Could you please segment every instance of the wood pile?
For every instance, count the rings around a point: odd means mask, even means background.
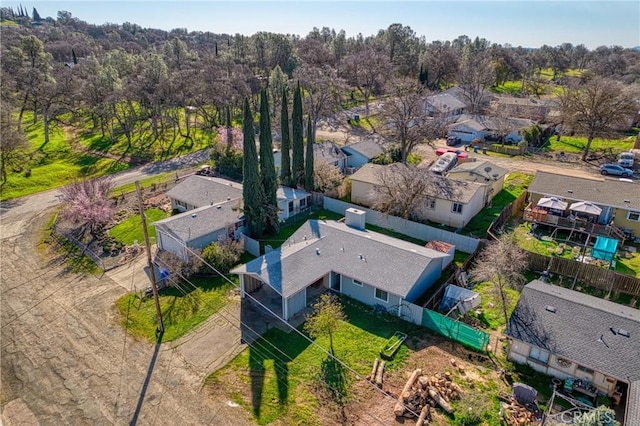
[[[382,360],[381,362],[377,357],[374,361],[371,373],[365,378],[371,382],[376,384],[381,389],[383,385],[383,377],[385,365],[386,361]]]
[[[536,413],[527,407],[517,402],[517,401],[514,397],[504,398],[500,395],[500,399],[509,399],[506,401],[501,402],[501,415],[505,422],[509,426],[536,425],[540,425],[541,423]]]
[[[416,369],[412,374],[399,397],[394,409],[394,414],[398,417],[418,418],[418,425],[426,424],[430,422],[432,408],[439,407],[448,413],[453,413],[453,408],[450,403],[453,400],[460,398],[462,392],[460,387],[452,381],[450,372],[440,373],[431,376],[423,375],[420,369]]]

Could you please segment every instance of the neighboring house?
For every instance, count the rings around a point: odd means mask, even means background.
[[[432,183],[424,194],[424,207],[421,212],[416,212],[423,219],[457,228],[463,228],[484,206],[484,186],[478,183],[456,180],[434,175],[432,179]],[[368,164],[350,176],[351,184],[351,201],[369,207],[373,204],[376,185],[380,185],[380,175],[385,168],[391,168],[398,165],[387,166]]]
[[[640,310],[536,280],[525,286],[507,327],[506,334],[511,340],[507,357],[512,361],[528,365],[538,371],[561,379],[572,378],[587,379],[599,392],[615,399],[626,398],[626,424],[633,425],[640,424],[640,329]]]
[[[463,114],[453,123],[448,126],[448,135],[459,137],[463,143],[469,143],[477,139],[484,141],[488,138],[494,138],[498,135],[505,134],[505,141],[512,143],[516,143],[523,140],[522,131],[535,123],[532,120],[520,118],[504,118],[476,115]]]
[[[372,159],[384,153],[384,151],[378,143],[374,141],[363,141],[352,144],[346,145],[340,148],[348,156],[347,161],[347,167],[354,168],[359,168],[372,161]]]
[[[172,206],[172,210],[183,212],[196,208],[242,198],[242,185],[237,183],[222,179],[197,175],[193,175],[188,177],[168,191],[166,195],[170,198]]]
[[[508,170],[498,166],[488,161],[479,161],[477,162],[469,162],[461,163],[447,173],[447,177],[452,179],[478,183],[484,185],[484,202],[485,206],[489,202],[502,190]]]
[[[310,207],[311,198],[311,194],[304,191],[288,187],[284,187],[280,186],[277,190],[277,199],[279,210],[279,220],[284,221],[306,210]]]
[[[334,142],[331,141],[315,142],[313,146],[314,150],[314,161],[320,161],[325,162],[337,168],[342,172],[347,166],[348,159],[347,154],[340,149]]]
[[[244,216],[237,199],[217,204],[196,208],[184,213],[173,216],[153,223],[156,229],[156,238],[158,249],[174,253],[182,259],[188,259],[189,251],[185,246],[192,249],[202,249],[214,242],[230,239],[238,239],[246,230]]]
[[[465,105],[465,110],[470,112],[471,108],[471,103],[469,98],[469,94],[465,90],[465,89],[459,86],[454,86],[440,93],[447,94],[452,96],[461,102]],[[488,90],[484,89],[480,89],[481,91],[480,96],[481,98],[479,102],[481,108],[485,108],[489,106],[495,96]]]
[[[592,232],[604,234],[612,230],[620,229],[628,235],[640,236],[640,184],[620,179],[589,179],[545,172],[537,172],[528,189],[530,204],[525,211],[525,219],[533,221],[533,213],[541,198],[553,197],[567,203],[567,207],[560,215],[555,215],[550,212],[544,216],[544,220],[536,219],[535,221],[554,226],[568,225],[566,217],[571,214],[570,207],[574,202],[589,202],[601,209],[601,213],[595,217],[595,223],[602,226],[594,228]]]
[[[438,117],[446,119],[450,119],[455,118],[465,113],[466,109],[465,103],[449,93],[440,93],[434,95],[428,96],[425,101],[425,110],[431,117]]]
[[[537,121],[544,121],[555,106],[554,102],[550,100],[527,98],[529,97],[524,98],[509,96],[499,96],[494,99],[495,109],[508,111],[510,115],[514,117],[525,118]]]
[[[345,295],[371,306],[380,305],[392,313],[400,315],[403,301],[413,302],[440,278],[444,254],[417,245],[364,229],[364,212],[356,209],[348,209],[346,223],[331,221],[309,220],[280,247],[230,272],[240,275],[241,295],[260,289],[267,293],[267,299],[276,300],[275,312],[286,321],[312,303],[319,293],[328,290]]]
[[[437,251],[446,255],[446,256],[443,260],[442,268],[443,270],[451,264],[454,259],[455,253],[455,245],[450,243],[445,242],[443,241],[433,240],[428,242],[425,246],[426,248],[431,249]]]

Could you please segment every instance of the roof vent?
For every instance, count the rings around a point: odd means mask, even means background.
[[[552,313],[556,313],[556,308],[554,306],[548,305],[545,308],[545,310],[550,312]]]
[[[568,193],[573,193],[573,190],[567,190]]]
[[[307,235],[304,235],[303,237],[303,241],[304,239],[306,241],[307,239]]]
[[[316,254],[319,255],[321,254],[321,252],[320,248],[316,248],[315,251],[316,249]]]
[[[192,218],[196,218],[197,216],[196,212],[195,214],[194,212],[191,216]]]
[[[627,199],[626,199],[622,201],[624,201],[624,203],[630,203],[631,201]]]
[[[629,331],[622,329],[618,329],[616,333],[625,337],[630,337],[630,335]]]
[[[221,209],[223,207],[221,205],[217,205],[216,207],[217,209]]]

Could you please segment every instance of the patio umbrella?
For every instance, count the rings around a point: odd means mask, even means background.
[[[555,197],[543,197],[538,201],[537,206],[547,208],[558,210],[565,210],[569,204]]]
[[[597,216],[601,214],[602,210],[601,208],[589,202],[578,202],[571,204],[570,209],[572,211],[589,214]]]

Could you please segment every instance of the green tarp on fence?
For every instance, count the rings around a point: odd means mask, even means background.
[[[436,312],[426,309],[425,308],[422,317],[422,325],[444,336],[454,340],[468,347],[481,351],[485,351],[486,347],[489,343],[489,335],[486,333],[461,322],[453,320]]]

